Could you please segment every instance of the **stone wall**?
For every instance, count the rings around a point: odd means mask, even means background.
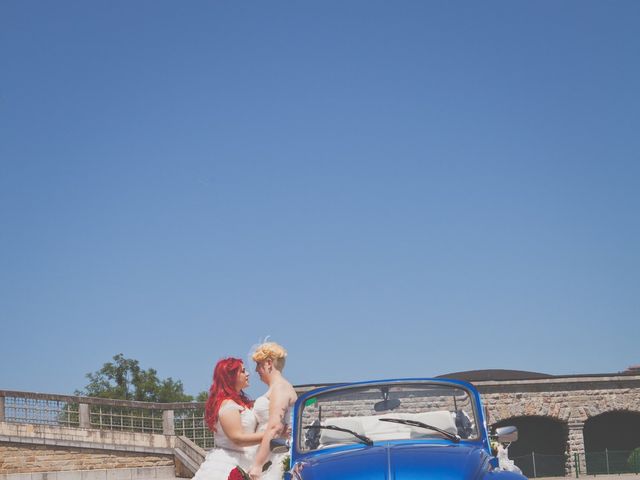
[[[99,469],[159,467],[174,465],[174,453],[175,437],[155,434],[114,431],[106,431],[24,424],[12,424],[0,421],[0,475],[6,474]]]
[[[640,413],[640,389],[603,389],[568,391],[544,391],[489,393],[482,394],[482,399],[489,412],[488,424],[493,424],[513,417],[530,416],[542,416],[549,417],[565,423],[574,422],[584,423],[589,418],[606,412],[619,411],[628,411]]]
[[[140,451],[147,453],[170,453],[175,445],[175,436],[112,430],[84,429],[32,424],[27,424],[0,422],[0,443],[19,443],[42,444],[87,448],[106,448],[110,445],[121,450]]]
[[[476,385],[480,391],[483,402],[488,411],[487,423],[490,425],[517,417],[546,417],[562,423],[567,433],[567,438],[565,454],[567,458],[566,472],[569,476],[574,474],[573,458],[575,454],[579,454],[581,472],[587,471],[584,462],[584,425],[590,418],[604,413],[618,411],[632,412],[640,414],[640,376],[600,376],[591,378],[585,377],[557,378],[523,381],[477,382]]]
[[[45,445],[31,445],[4,443],[0,445],[0,474],[26,473],[60,471],[122,468],[145,467],[174,466],[173,455],[144,454],[133,452],[108,452],[104,450],[98,450],[74,448],[62,448]]]

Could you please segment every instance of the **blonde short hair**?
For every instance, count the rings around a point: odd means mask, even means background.
[[[265,342],[258,346],[252,355],[252,359],[257,363],[258,363],[271,359],[274,365],[280,371],[284,368],[287,351],[280,345],[274,342]]]

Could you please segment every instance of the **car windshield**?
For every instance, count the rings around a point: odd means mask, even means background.
[[[457,385],[429,383],[390,383],[355,387],[348,387],[321,393],[306,400],[299,414],[297,437],[298,447],[301,451],[307,451],[355,443],[370,445],[373,441],[439,439],[458,442],[462,439],[476,439],[478,435],[476,411],[473,398],[467,390]]]

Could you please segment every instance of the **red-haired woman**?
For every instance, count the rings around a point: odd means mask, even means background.
[[[213,380],[205,410],[205,419],[209,428],[215,433],[215,448],[208,452],[204,462],[194,476],[194,480],[227,480],[231,470],[238,465],[246,471],[250,468],[256,451],[256,447],[261,441],[264,434],[255,432],[257,421],[251,408],[253,403],[242,390],[249,385],[249,375],[244,366],[242,360],[235,358],[226,358],[218,362],[214,370]]]

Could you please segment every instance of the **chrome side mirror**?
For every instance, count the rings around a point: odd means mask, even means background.
[[[285,453],[289,451],[290,447],[290,443],[288,439],[280,438],[275,438],[270,441],[270,450],[274,453]]]
[[[496,429],[495,433],[497,441],[501,443],[511,443],[517,441],[518,437],[518,432],[517,427],[513,426],[503,426],[505,427],[500,427]]]

